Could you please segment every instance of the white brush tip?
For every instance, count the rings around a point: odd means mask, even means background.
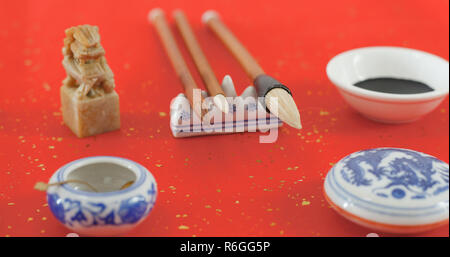
[[[203,24],[207,24],[208,21],[213,18],[220,18],[219,14],[216,11],[212,10],[208,10],[204,12],[201,18],[201,20]]]
[[[156,17],[160,15],[164,15],[164,11],[160,8],[155,8],[151,10],[150,10],[147,17],[149,22],[153,22],[156,18]]]
[[[217,94],[213,99],[214,103],[222,112],[227,113],[229,112],[229,105],[224,95],[220,94]]]
[[[222,81],[222,85],[224,86],[226,85],[230,85],[234,87],[234,84],[230,75],[226,74],[228,75],[225,75]]]
[[[290,125],[295,128],[298,129],[302,129],[302,127],[301,120],[299,119],[295,121],[292,123],[288,125]]]

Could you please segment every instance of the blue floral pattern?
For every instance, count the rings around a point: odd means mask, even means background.
[[[141,219],[144,215],[146,212],[147,206],[148,204],[143,196],[135,196],[137,197],[130,198],[121,202],[118,212],[118,214],[120,217],[123,223],[131,224],[135,223]]]
[[[150,212],[156,199],[156,187],[154,183],[152,183],[150,189],[146,192],[148,196],[142,195],[133,196],[125,200],[123,200],[113,208],[108,208],[104,203],[98,202],[89,202],[81,203],[80,201],[67,198],[62,198],[56,193],[50,193],[47,195],[49,207],[56,218],[66,225],[72,226],[76,223],[84,227],[89,227],[101,225],[111,225],[134,224],[138,222]]]
[[[381,148],[357,152],[347,157],[342,160],[343,167],[339,172],[345,182],[357,187],[365,187],[372,188],[372,192],[379,197],[397,199],[403,199],[407,197],[410,199],[425,199],[449,191],[449,165],[441,161],[434,157],[409,150],[403,149]]]
[[[54,215],[60,222],[65,223],[65,212],[64,207],[61,200],[58,195],[54,194],[49,194],[48,197],[48,205]]]

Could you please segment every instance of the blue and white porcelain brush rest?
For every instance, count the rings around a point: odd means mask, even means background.
[[[449,165],[435,157],[416,151],[398,148],[377,148],[353,153],[345,157],[335,164],[327,174],[324,185],[325,197],[333,208],[341,215],[356,223],[375,230],[401,234],[423,232],[447,224],[449,219]]]
[[[212,120],[211,124],[202,123],[196,113],[192,118],[193,111],[189,104],[188,99],[181,93],[173,99],[170,105],[170,125],[173,136],[177,138],[186,137],[208,135],[213,135],[229,133],[252,132],[260,131],[263,132],[282,126],[282,121],[272,114],[268,113],[262,105],[258,102],[256,90],[253,86],[247,87],[240,96],[237,96],[233,81],[228,74],[223,79],[222,84],[222,88],[227,99],[233,99],[233,103],[229,103],[229,113],[224,114],[213,104],[210,98],[204,100],[208,102],[212,109],[205,115],[204,120]],[[202,97],[208,97],[207,92],[202,91]],[[237,110],[245,110],[238,114]],[[217,117],[221,118],[216,120]]]
[[[154,177],[144,166],[127,159],[108,156],[96,156],[76,160],[65,165],[55,172],[48,183],[58,183],[69,180],[79,180],[87,183],[98,191],[97,193],[84,184],[76,183],[69,183],[56,186],[50,186],[47,191],[47,199],[50,210],[61,223],[69,229],[81,235],[94,236],[115,236],[122,235],[135,227],[145,219],[154,206],[157,195],[157,185]],[[130,186],[122,189],[129,181],[133,181]]]

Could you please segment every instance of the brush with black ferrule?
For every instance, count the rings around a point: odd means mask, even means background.
[[[246,49],[232,33],[220,19],[219,15],[214,11],[211,10],[204,13],[201,20],[210,28],[238,61],[253,82],[259,97],[264,99],[261,103],[265,106],[268,111],[276,116],[282,121],[295,128],[300,129],[301,127],[300,115],[297,107],[293,99],[291,91],[277,80],[266,74],[257,62]]]

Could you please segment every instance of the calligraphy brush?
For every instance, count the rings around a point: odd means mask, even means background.
[[[221,20],[218,14],[214,11],[210,10],[205,12],[202,17],[202,21],[209,27],[228,49],[238,61],[253,82],[258,93],[258,97],[263,97],[264,101],[262,103],[270,112],[289,125],[300,130],[301,126],[300,115],[297,107],[292,97],[291,91],[284,85],[275,79],[266,74],[257,62],[246,49],[232,33]]]
[[[180,10],[176,10],[173,14],[174,19],[176,24],[185,43],[192,57],[202,79],[210,96],[213,97],[214,104],[224,113],[228,113],[229,106],[227,101],[225,97],[225,94],[214,73],[196,38],[194,33],[184,13]]]
[[[192,108],[197,115],[202,119],[205,113],[202,107],[203,97],[199,93],[201,102],[194,102],[194,90],[200,90],[192,76],[187,65],[184,60],[181,53],[171,32],[168,24],[166,20],[164,12],[160,8],[155,8],[149,12],[148,17],[149,21],[153,23],[161,40],[165,50],[171,62],[173,67],[183,86],[186,96],[190,103]]]

